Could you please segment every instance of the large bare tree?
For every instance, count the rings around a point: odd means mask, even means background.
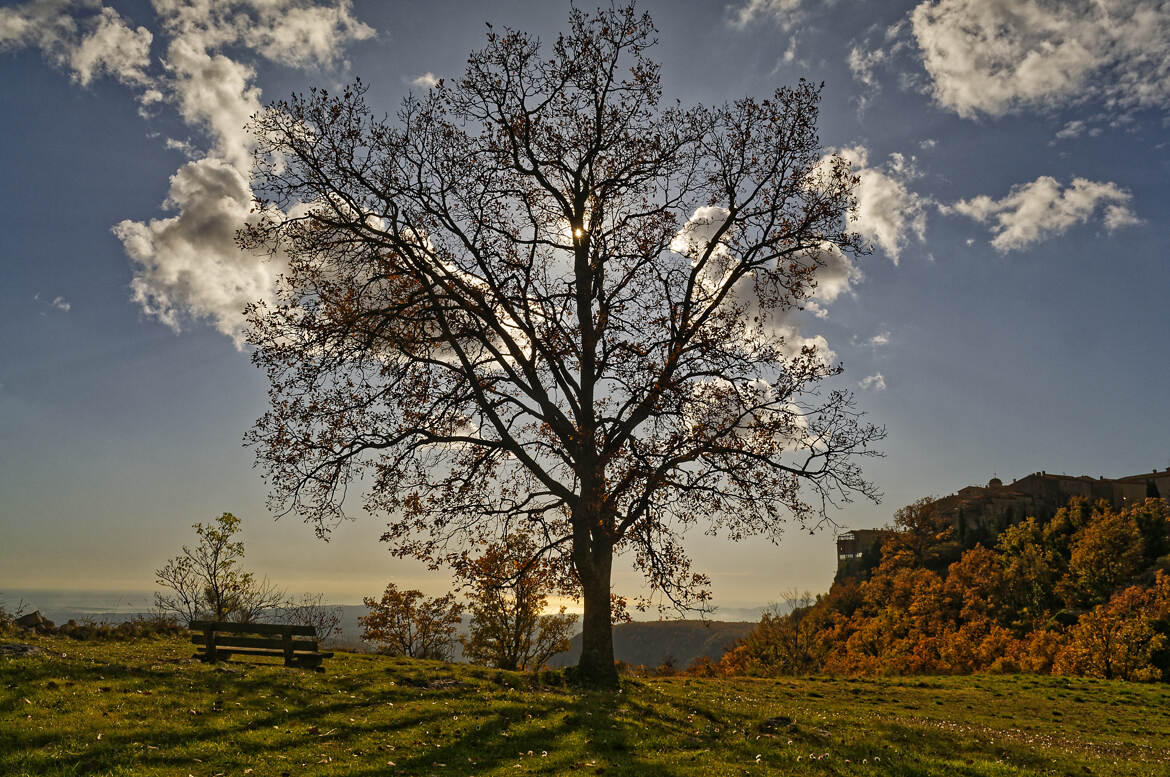
[[[288,262],[276,303],[251,308],[249,338],[270,380],[271,408],[249,435],[279,508],[299,513],[325,533],[341,515],[350,486],[364,490],[364,507],[391,516],[385,537],[396,553],[440,564],[517,531],[532,535],[538,556],[555,559],[578,584],[584,605],[580,677],[589,684],[613,684],[611,570],[615,554],[625,552],[648,576],[650,596],[685,607],[704,603],[706,577],[693,571],[681,545],[687,529],[777,539],[786,521],[815,525],[837,500],[874,493],[856,463],[882,432],[858,419],[849,393],[824,388],[839,368],[793,333],[789,317],[814,291],[819,268],[861,248],[845,222],[856,182],[843,159],[825,155],[816,135],[819,88],[803,81],[768,98],[689,108],[661,102],[659,67],[645,56],[656,35],[650,19],[630,7],[570,14],[569,29],[547,49],[524,32],[489,30],[486,48],[471,54],[463,77],[406,99],[396,117],[373,116],[360,81],[335,95],[319,89],[272,105],[255,119],[260,203],[241,244],[272,251]]]

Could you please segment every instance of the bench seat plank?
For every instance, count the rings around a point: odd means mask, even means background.
[[[226,655],[234,653],[256,655],[269,655],[277,657],[283,656],[285,652],[263,648],[245,647],[225,646],[217,644],[216,649],[217,655]],[[301,650],[294,650],[292,655],[296,658],[314,657],[329,658],[333,656],[333,652],[324,652]]]

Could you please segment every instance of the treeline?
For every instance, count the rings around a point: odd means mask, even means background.
[[[932,512],[930,500],[922,500],[897,512],[894,531],[881,546],[881,560],[866,579],[839,581],[827,593],[785,615],[766,614],[756,628],[718,662],[693,667],[695,673],[769,675],[820,673],[847,674],[887,674],[1013,672],[1051,673],[1131,680],[1170,680],[1170,503],[1156,498],[1120,509],[1075,498],[1047,522],[1029,518],[1004,530],[991,547],[959,548],[949,520]]]

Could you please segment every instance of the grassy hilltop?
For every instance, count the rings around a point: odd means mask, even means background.
[[[357,654],[337,654],[322,675],[258,662],[235,661],[210,667],[192,660],[193,646],[177,639],[95,643],[44,637],[33,640],[43,651],[34,657],[0,657],[0,775],[252,775],[256,777],[314,775],[610,774],[615,775],[1165,775],[1170,773],[1170,686],[1051,677],[995,676],[882,679],[811,678],[778,680],[673,678],[624,681],[620,694],[578,694],[559,686],[559,675],[530,676],[464,666]]]

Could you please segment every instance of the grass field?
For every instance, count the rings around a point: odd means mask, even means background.
[[[625,680],[621,693],[576,693],[559,686],[556,674],[539,683],[531,676],[463,666],[356,654],[337,654],[320,674],[252,661],[206,666],[192,659],[193,646],[174,639],[111,643],[35,638],[39,656],[0,658],[0,775],[139,775],[292,777],[302,775],[620,774],[637,775],[1170,775],[1170,686],[1026,676],[952,678],[721,680],[684,678]],[[781,715],[795,723],[761,731],[761,722]]]

